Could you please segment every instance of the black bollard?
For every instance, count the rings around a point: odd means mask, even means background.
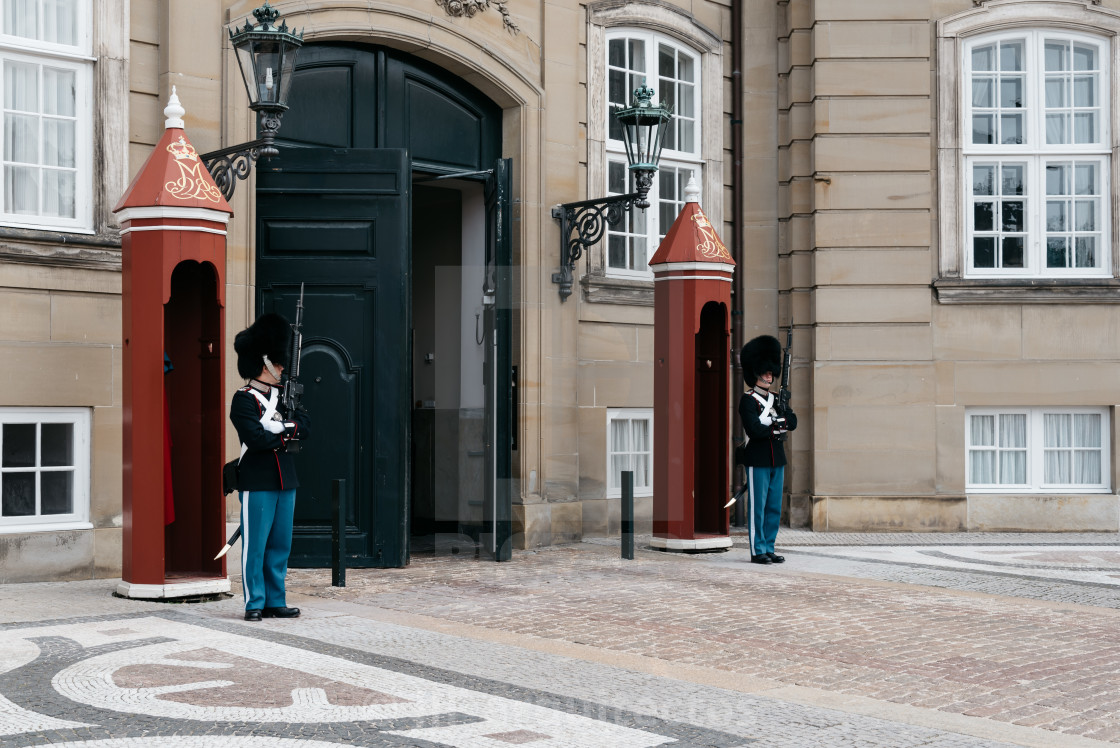
[[[621,553],[623,559],[634,560],[634,494],[633,490],[634,476],[633,471],[623,471],[621,475],[622,479],[621,533]]]
[[[342,479],[333,479],[332,484],[332,586],[339,587],[346,587],[346,534],[345,487],[346,481]]]

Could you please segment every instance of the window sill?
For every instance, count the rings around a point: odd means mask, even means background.
[[[931,286],[939,303],[946,304],[1042,304],[1051,303],[1072,304],[1115,303],[1120,289],[1120,280],[1114,278],[1082,279],[967,279],[943,278],[933,282]]]
[[[0,261],[7,262],[101,270],[121,271],[121,241],[119,233],[113,229],[96,235],[80,234],[9,227],[0,227]]]
[[[584,300],[588,302],[654,307],[654,284],[652,280],[629,279],[610,277],[600,274],[587,273],[581,280]]]

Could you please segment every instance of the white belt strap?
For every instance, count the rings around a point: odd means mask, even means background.
[[[269,399],[266,399],[263,395],[253,388],[248,388],[246,391],[257,399],[264,407],[264,412],[260,420],[262,425],[269,421],[273,420],[278,403],[278,398],[279,392],[276,388],[272,388]],[[244,456],[247,450],[247,446],[242,442],[239,459],[239,463]]]

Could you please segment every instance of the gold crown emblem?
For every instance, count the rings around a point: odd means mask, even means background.
[[[197,155],[193,146],[185,141],[184,137],[180,136],[177,141],[172,141],[167,147],[167,151],[171,153],[175,159],[180,160],[184,159],[197,160]]]

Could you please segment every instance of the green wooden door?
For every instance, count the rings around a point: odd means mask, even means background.
[[[510,560],[512,553],[512,478],[513,404],[514,400],[511,351],[512,335],[512,246],[511,159],[499,159],[486,183],[485,198],[487,216],[485,254],[484,321],[484,374],[486,429],[486,482],[483,502],[483,525],[480,534],[481,548],[496,561]]]
[[[348,565],[399,567],[407,563],[410,323],[408,297],[410,285],[410,163],[407,151],[396,149],[288,148],[271,161],[257,167],[257,308],[262,311],[276,310],[293,320],[301,282],[305,285],[304,345],[301,372],[305,387],[304,402],[312,418],[312,436],[296,458],[299,477],[291,567],[329,567],[331,555],[331,480],[346,479]]]

